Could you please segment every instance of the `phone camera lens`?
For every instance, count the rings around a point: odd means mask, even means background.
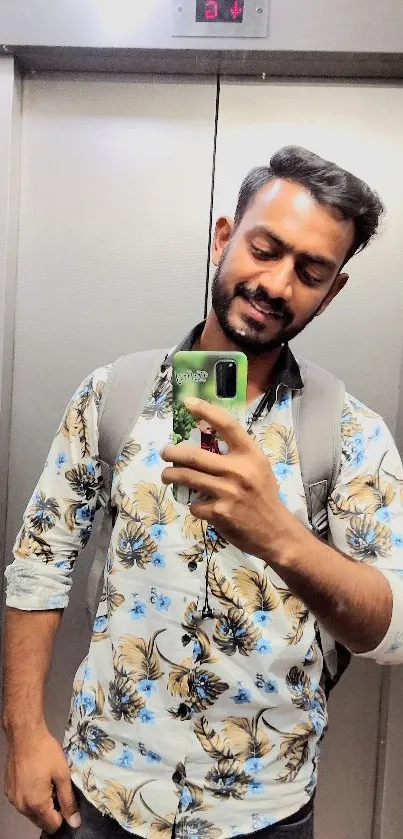
[[[216,389],[217,397],[223,399],[232,399],[236,397],[237,383],[237,364],[233,361],[223,359],[217,362],[216,367]]]

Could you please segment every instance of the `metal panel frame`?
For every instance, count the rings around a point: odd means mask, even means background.
[[[171,0],[173,20],[173,35],[177,37],[218,37],[223,38],[227,37],[246,38],[265,38],[267,34],[269,13],[269,0],[245,0],[244,7],[244,17],[242,23],[220,23],[196,22],[196,0]]]
[[[22,118],[22,91],[21,80],[12,57],[0,57],[0,123],[2,127],[2,139],[0,139],[0,604],[3,586],[3,564],[5,559],[6,519],[11,414],[14,333],[15,329],[15,301],[17,266],[19,207],[20,149]]]

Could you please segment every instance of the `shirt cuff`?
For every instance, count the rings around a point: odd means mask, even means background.
[[[403,663],[403,578],[397,572],[383,570],[378,568],[388,581],[392,592],[393,600],[392,616],[388,630],[384,638],[376,648],[368,652],[359,654],[355,653],[355,657],[371,659],[382,665],[394,665]]]
[[[43,611],[53,609],[64,609],[69,604],[69,591],[71,587],[71,563],[60,561],[57,568],[53,563],[47,565],[39,561],[17,559],[5,569],[7,583],[6,606],[24,611]]]

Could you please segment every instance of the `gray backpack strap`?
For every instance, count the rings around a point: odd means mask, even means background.
[[[300,360],[300,370],[304,388],[293,395],[293,414],[302,476],[307,504],[309,520],[316,535],[325,539],[328,534],[327,500],[335,485],[340,470],[341,454],[341,428],[342,414],[345,398],[345,385],[331,374],[314,364],[305,360]],[[351,655],[334,640],[324,628],[317,624],[317,639],[324,658],[324,684],[326,695],[330,692],[346,668]]]
[[[112,367],[102,395],[98,418],[99,456],[103,480],[103,485],[100,495],[100,503],[103,509],[103,515],[99,531],[95,556],[88,576],[86,607],[88,620],[92,628],[102,591],[105,565],[113,526],[113,510],[110,503],[110,498],[114,465],[119,454],[123,448],[140,413],[144,404],[151,393],[157,373],[166,355],[162,349],[136,353],[120,357]]]
[[[113,366],[108,378],[101,400],[98,425],[99,439],[99,459],[113,469],[116,459],[141,411],[144,403],[150,394],[159,368],[163,362],[166,354],[164,350],[143,351],[120,357]]]
[[[320,536],[326,535],[328,527],[327,516],[327,499],[333,489],[339,473],[341,457],[341,425],[342,413],[345,397],[345,386],[339,379],[311,362],[302,359],[299,365],[304,388],[293,396],[294,423],[300,460],[301,470],[308,509],[308,516],[315,533]]]

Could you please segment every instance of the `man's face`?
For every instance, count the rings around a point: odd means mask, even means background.
[[[354,236],[354,222],[343,220],[338,213],[320,204],[302,187],[294,183],[278,179],[269,183],[258,192],[246,211],[238,227],[234,229],[232,221],[225,218],[219,219],[216,225],[213,260],[217,266],[212,289],[212,306],[218,321],[226,337],[239,348],[250,354],[259,354],[270,351],[296,336],[316,315],[323,311],[344,285],[349,277],[339,273],[352,244]]]

